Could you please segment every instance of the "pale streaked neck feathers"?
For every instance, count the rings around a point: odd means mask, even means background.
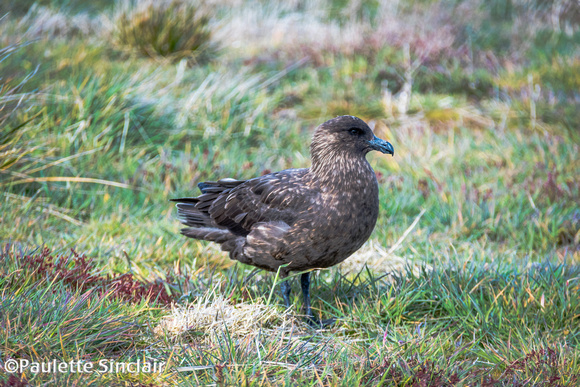
[[[321,185],[330,188],[342,189],[341,187],[361,178],[367,178],[375,179],[375,174],[365,156],[367,152],[346,146],[339,142],[335,142],[331,139],[321,130],[317,130],[313,137],[310,149],[312,165],[309,171]]]

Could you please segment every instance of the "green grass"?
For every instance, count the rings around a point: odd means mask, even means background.
[[[562,15],[560,30],[549,23],[537,4],[516,1],[506,8],[499,2],[466,13],[461,2],[406,1],[393,9],[369,0],[358,4],[323,0],[301,5],[243,2],[233,10],[218,4],[211,8],[209,45],[217,48],[210,61],[135,56],[116,42],[112,24],[125,8],[104,0],[86,8],[77,1],[37,2],[41,6],[25,16],[32,3],[6,3],[13,15],[0,21],[0,383],[119,385],[241,385],[576,385],[580,374],[579,343],[580,213],[578,104],[578,24],[573,17]],[[315,126],[339,113],[357,115],[374,125],[375,133],[395,145],[395,158],[368,155],[379,179],[381,214],[364,256],[375,271],[346,264],[313,275],[313,307],[324,318],[336,317],[339,322],[325,330],[311,330],[299,317],[301,305],[298,283],[292,278],[294,308],[285,312],[273,275],[231,261],[214,244],[182,238],[170,198],[196,194],[196,183],[223,177],[249,178],[271,171],[309,165],[308,145]],[[164,373],[20,374],[9,376],[2,368],[10,358],[43,361],[155,359],[169,364]],[[162,329],[164,322],[204,302],[215,306],[211,329],[196,325],[179,332]],[[395,252],[408,266],[388,273],[376,262],[404,235]],[[170,17],[159,22],[173,33],[185,28],[180,20]],[[411,95],[405,107],[400,93],[411,77]],[[88,32],[77,26],[84,16],[93,22]],[[268,317],[245,320],[242,311]],[[240,328],[241,321],[252,321],[251,330]],[[424,209],[415,226],[406,232]]]

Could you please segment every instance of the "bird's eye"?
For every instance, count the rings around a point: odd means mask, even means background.
[[[362,129],[354,127],[349,129],[349,133],[353,135],[362,135],[364,133]]]

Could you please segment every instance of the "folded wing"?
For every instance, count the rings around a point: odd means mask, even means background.
[[[177,202],[178,214],[182,223],[193,228],[201,228],[227,230],[234,236],[245,237],[249,235],[255,225],[259,224],[263,233],[267,224],[272,223],[272,230],[277,230],[276,234],[280,234],[281,230],[287,230],[302,213],[312,207],[312,202],[316,200],[317,192],[312,190],[304,180],[307,169],[293,169],[279,172],[244,181],[231,179],[224,179],[214,182],[205,182],[198,185],[203,194],[195,198],[189,198],[171,199]],[[278,240],[281,235],[276,235]]]

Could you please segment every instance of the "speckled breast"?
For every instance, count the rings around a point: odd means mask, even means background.
[[[375,226],[379,210],[378,189],[377,180],[373,178],[364,185],[355,189],[341,190],[337,192],[328,194],[324,204],[318,208],[324,209],[310,223],[300,222],[296,224],[293,231],[302,236],[301,240],[309,242],[296,247],[289,268],[298,267],[302,270],[309,268],[323,268],[332,266],[343,261],[362,246],[370,236]]]

